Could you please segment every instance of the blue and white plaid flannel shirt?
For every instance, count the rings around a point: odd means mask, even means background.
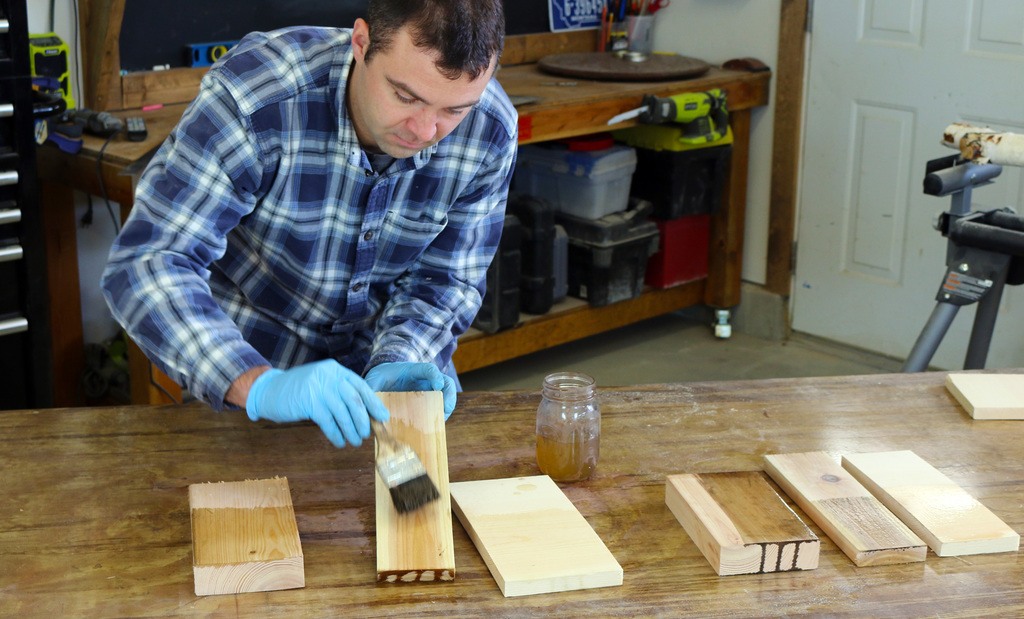
[[[345,87],[353,61],[349,29],[293,28],[249,35],[205,75],[200,92],[140,178],[133,209],[113,247],[103,278],[104,293],[115,318],[158,366],[197,397],[220,410],[231,382],[250,368],[267,364],[283,368],[330,357],[359,373],[386,361],[434,362],[442,371],[449,366],[457,337],[469,327],[481,304],[487,268],[498,245],[517,144],[517,113],[494,78],[477,104],[449,136],[414,157],[396,160],[382,175],[374,172],[358,141],[345,107]]]

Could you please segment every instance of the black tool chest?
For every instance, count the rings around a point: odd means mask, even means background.
[[[28,51],[28,26],[25,0],[0,0],[0,409],[19,409],[51,406],[52,402],[52,369],[45,256],[36,177],[33,106]]]

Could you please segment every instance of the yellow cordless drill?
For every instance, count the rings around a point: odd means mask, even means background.
[[[726,95],[719,88],[703,92],[682,93],[666,97],[660,97],[653,95],[644,95],[641,106],[613,117],[607,124],[613,125],[636,117],[640,123],[649,124],[677,123],[683,127],[683,141],[691,143],[701,143],[717,141],[727,134],[728,128],[728,114],[726,106]]]

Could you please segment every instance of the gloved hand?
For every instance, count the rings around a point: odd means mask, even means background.
[[[253,382],[246,400],[247,413],[251,420],[263,419],[282,423],[310,420],[317,424],[333,445],[343,448],[347,443],[357,447],[370,436],[370,416],[383,422],[389,421],[390,413],[366,381],[334,360],[330,359],[298,366],[286,371],[272,369],[262,374]]]
[[[406,391],[442,391],[444,403],[444,419],[448,419],[454,410],[457,398],[456,388],[454,380],[442,372],[434,365],[430,363],[402,362],[391,362],[378,365],[370,369],[367,373],[365,379],[373,390],[382,392],[393,391],[399,392]]]

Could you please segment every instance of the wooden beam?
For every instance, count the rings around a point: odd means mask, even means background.
[[[81,69],[83,86],[85,93],[78,93],[79,107],[85,107],[99,111],[124,109],[121,94],[121,79],[120,48],[119,41],[126,0],[79,0],[79,29],[82,34],[81,47],[83,62]]]
[[[788,454],[764,455],[765,470],[772,478],[858,567],[925,561],[928,547],[864,487],[852,477],[826,451]]]
[[[391,413],[388,429],[394,438],[407,444],[415,451],[440,494],[440,498],[412,512],[399,514],[395,508],[389,491],[379,475],[375,475],[376,513],[377,581],[393,583],[452,581],[456,574],[454,555],[453,528],[449,487],[447,447],[441,392],[391,392],[378,394]]]
[[[189,496],[193,549],[193,566],[196,595],[212,595],[300,588],[304,586],[303,556],[287,478],[235,482],[194,484],[189,486]]]
[[[795,236],[799,170],[801,161],[804,79],[808,18],[808,0],[782,0],[778,44],[778,66],[775,72],[774,132],[772,154],[769,212],[769,231],[767,253],[766,290],[785,297],[790,296],[794,259],[793,249]]]
[[[742,574],[778,572],[815,569],[818,565],[820,543],[817,537],[795,514],[769,484],[762,472],[738,472],[669,475],[667,479],[665,503],[719,576]]]
[[[622,568],[597,534],[559,487],[547,475],[452,483],[451,490],[456,514],[480,553],[503,594],[507,597],[621,585],[623,581]]]
[[[541,33],[507,36],[501,60],[501,66],[533,63],[550,54],[561,53],[596,51],[598,43],[598,30],[593,28],[588,30],[575,30],[553,33]]]
[[[891,510],[939,556],[954,556],[1001,552],[1017,552],[1021,537],[994,514],[938,470],[911,451],[884,452],[853,454],[843,457],[841,465]]]

